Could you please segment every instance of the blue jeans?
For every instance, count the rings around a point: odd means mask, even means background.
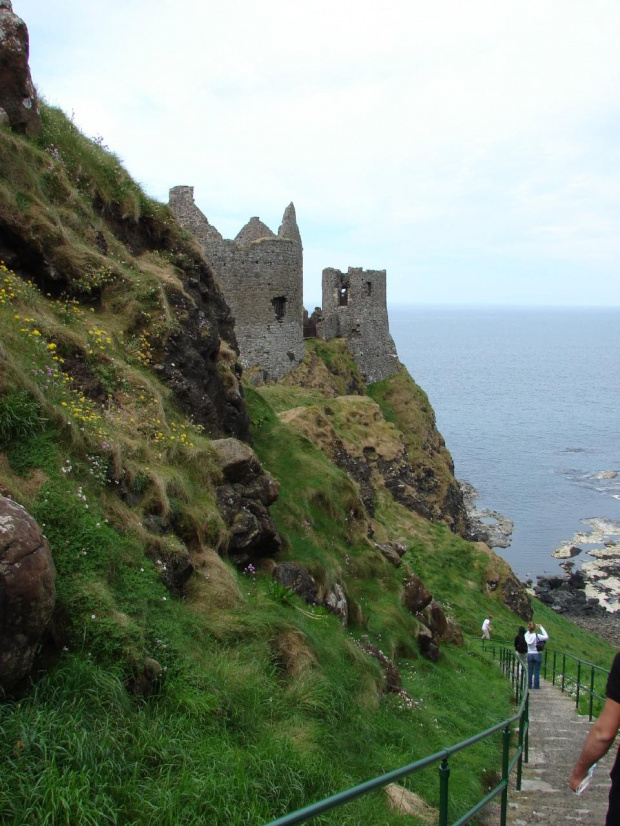
[[[528,688],[540,689],[540,672],[542,661],[542,655],[539,651],[534,653],[528,653],[527,657],[528,673]]]

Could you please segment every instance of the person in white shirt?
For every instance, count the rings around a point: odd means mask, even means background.
[[[537,625],[529,621],[527,631],[524,636],[528,649],[527,654],[528,676],[528,689],[540,689],[540,672],[542,661],[542,653],[537,650],[537,643],[548,640],[548,635],[542,625]]]
[[[490,639],[491,625],[492,615],[489,614],[482,624],[482,638],[488,640]]]

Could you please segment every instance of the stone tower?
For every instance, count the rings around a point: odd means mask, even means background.
[[[325,340],[337,337],[345,338],[350,352],[359,368],[366,383],[370,384],[385,379],[397,372],[399,364],[395,345],[389,330],[386,296],[386,270],[364,270],[360,268],[349,268],[346,274],[332,268],[326,268],[322,274],[322,319],[317,326],[317,334]]]
[[[176,186],[170,190],[169,205],[181,225],[194,235],[202,246],[206,260],[211,265],[233,314],[241,361],[245,368],[257,368],[265,380],[280,380],[297,366],[304,356],[303,331],[303,249],[293,204],[287,206],[277,236],[257,216],[250,219],[233,240],[225,240],[194,203],[193,186]]]

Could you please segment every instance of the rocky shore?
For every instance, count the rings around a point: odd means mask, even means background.
[[[535,597],[582,628],[598,635],[620,649],[620,611],[609,611],[600,601],[600,594],[593,587],[585,571],[568,572],[565,576],[546,576],[537,578],[537,583],[530,588],[530,593]]]
[[[478,509],[474,501],[478,498],[478,493],[472,484],[462,480],[458,480],[469,522],[470,540],[485,542],[490,548],[506,548],[510,546],[511,538],[514,527],[513,521],[497,511],[486,509]]]

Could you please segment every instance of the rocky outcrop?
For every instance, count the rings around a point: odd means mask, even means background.
[[[533,589],[534,593],[540,601],[550,606],[555,612],[563,614],[589,616],[603,616],[606,612],[596,598],[588,598],[586,592],[587,578],[580,570],[565,576],[558,575],[552,576],[539,576]]]
[[[320,587],[314,577],[301,565],[295,562],[284,562],[275,566],[272,575],[273,580],[291,591],[310,605],[320,605],[338,617],[344,626],[348,625],[349,615],[349,609],[348,602],[344,588],[340,583],[335,583],[330,587]]]
[[[506,606],[524,621],[528,622],[532,619],[533,613],[531,601],[527,592],[519,581],[513,576],[508,576],[503,582],[501,586],[503,601]]]
[[[13,130],[32,138],[38,134],[40,127],[40,116],[36,91],[32,82],[29,66],[29,37],[27,27],[23,20],[14,14],[10,0],[0,0],[0,113],[4,112]]]
[[[167,298],[179,322],[177,330],[167,338],[160,350],[159,357],[154,369],[173,391],[188,414],[212,436],[229,435],[248,440],[250,423],[240,384],[241,368],[237,361],[234,321],[226,304],[214,281],[211,271],[203,261],[196,259],[192,263],[186,262],[183,290],[167,287]]]
[[[405,582],[403,588],[404,602],[411,614],[418,615],[432,602],[432,595],[418,575],[411,575]]]
[[[281,547],[281,538],[267,507],[278,498],[279,486],[270,474],[265,472],[248,445],[236,439],[229,438],[212,441],[212,445],[222,470],[223,482],[217,489],[218,506],[229,529],[228,556],[237,567],[244,568],[260,558],[277,554]]]
[[[283,586],[289,589],[307,603],[313,605],[319,605],[318,588],[315,579],[300,564],[293,562],[285,562],[276,566],[273,573],[273,580]]]
[[[468,539],[483,542],[492,548],[506,548],[510,546],[514,523],[509,518],[494,510],[486,509],[478,509],[475,503],[478,493],[474,487],[468,482],[460,480],[459,484],[469,523]],[[494,520],[489,522],[484,520]]]
[[[55,571],[50,546],[34,519],[19,504],[0,495],[0,686],[10,692],[30,673],[36,650],[50,622],[55,602]]]

